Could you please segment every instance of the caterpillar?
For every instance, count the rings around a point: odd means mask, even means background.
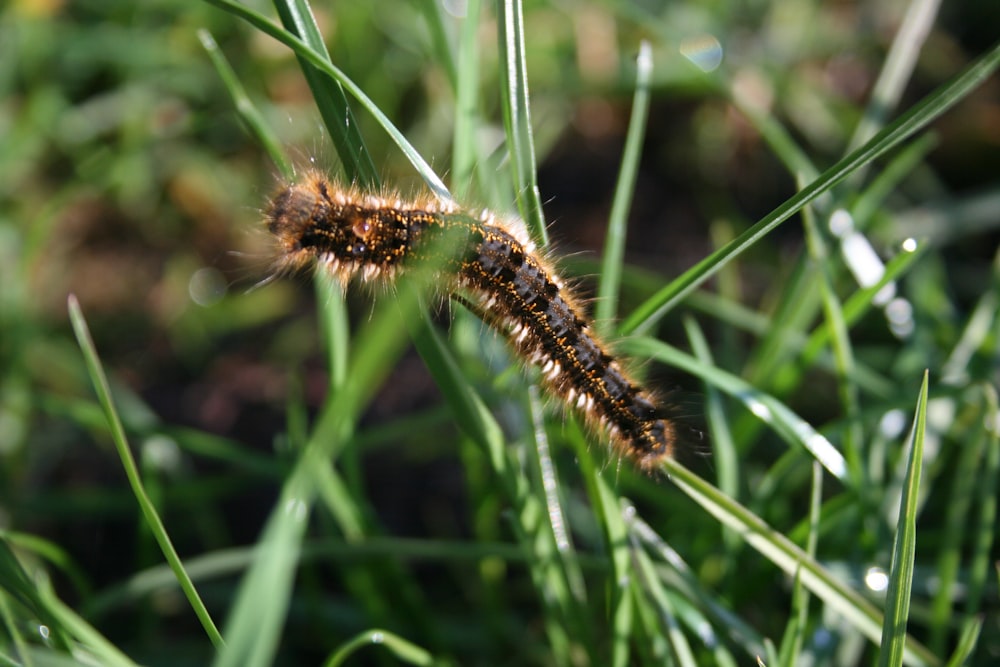
[[[655,470],[663,460],[673,457],[678,436],[676,423],[647,390],[632,380],[586,320],[581,303],[535,246],[520,220],[503,218],[485,209],[475,213],[428,196],[408,200],[393,193],[374,194],[343,186],[313,170],[297,182],[284,185],[270,200],[264,217],[276,244],[278,271],[292,270],[319,263],[345,284],[356,276],[368,283],[390,283],[405,276],[407,267],[443,246],[433,242],[444,234],[460,235],[460,248],[437,259],[443,291],[469,304],[488,325],[506,337],[519,356],[540,368],[544,386],[566,405],[581,412],[589,426],[605,433],[614,450],[645,471]]]

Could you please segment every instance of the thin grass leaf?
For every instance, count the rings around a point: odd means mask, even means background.
[[[629,664],[629,641],[633,634],[634,613],[631,581],[634,575],[626,525],[623,519],[623,510],[617,496],[609,486],[603,475],[598,474],[593,479],[594,509],[603,530],[612,565],[612,575],[609,581],[610,591],[610,617],[612,632],[611,659],[609,664],[613,667],[624,667]]]
[[[312,92],[315,101],[350,181],[375,189],[379,183],[377,172],[364,140],[359,131],[357,121],[339,84],[326,78],[320,69],[316,68],[300,55],[296,54],[304,76]],[[274,5],[283,24],[288,31],[296,35],[321,59],[333,65],[317,24],[307,0],[274,0]]]
[[[673,660],[683,667],[694,667],[698,664],[693,651],[677,620],[677,614],[669,596],[661,584],[655,573],[652,562],[645,552],[637,550],[634,555],[636,573],[640,579],[642,592],[646,595],[656,611],[660,626],[659,630],[666,638]]]
[[[887,126],[864,145],[825,171],[815,180],[727,245],[713,253],[676,279],[638,307],[619,327],[619,332],[624,335],[644,330],[658,321],[681,300],[715,274],[723,267],[801,209],[847,177],[857,169],[873,161],[913,135],[956,104],[989,77],[1000,65],[1000,43],[959,75],[927,96],[897,120]]]
[[[867,107],[848,145],[848,151],[853,150],[871,137],[878,127],[882,126],[889,113],[897,107],[906,85],[910,79],[921,50],[933,24],[940,5],[940,0],[912,0],[903,16],[903,20],[897,32],[871,93]]]
[[[714,631],[723,631],[731,643],[739,646],[750,655],[760,655],[765,649],[765,640],[756,629],[725,605],[712,590],[707,589],[701,582],[698,576],[673,548],[668,545],[648,524],[631,512],[630,535],[645,547],[656,558],[657,574],[666,589],[675,592],[700,610],[703,616],[711,621],[715,629],[707,636],[699,629],[699,633],[707,644],[715,640]]]
[[[548,246],[548,235],[543,214],[540,194],[537,183],[537,170],[529,109],[529,99],[524,37],[523,10],[521,0],[497,0],[498,32],[502,108],[513,179],[519,212],[533,238],[538,240],[542,246]]]
[[[235,104],[237,114],[250,132],[263,147],[284,178],[289,181],[294,175],[294,170],[286,154],[278,137],[273,133],[257,107],[248,96],[242,84],[210,32],[205,29],[200,29],[196,32],[198,37]]]
[[[944,510],[946,518],[940,530],[941,534],[937,542],[940,546],[935,569],[936,584],[929,611],[931,618],[929,647],[937,654],[944,655],[947,639],[952,629],[955,613],[953,597],[960,584],[959,575],[964,547],[968,544],[971,525],[967,519],[971,517],[970,508],[988,500],[978,496],[983,486],[979,483],[970,483],[971,480],[981,481],[981,472],[987,472],[983,469],[984,451],[987,445],[988,435],[985,430],[975,434],[960,450],[952,479],[951,492]],[[983,401],[970,402],[968,408],[964,409],[956,421],[977,423],[985,419]]]
[[[10,602],[4,590],[4,594],[0,594],[0,620],[2,620],[2,626],[12,643],[13,652],[23,660],[24,667],[34,667],[34,662],[29,651],[29,645],[22,634],[21,630],[16,621],[10,607]],[[15,662],[13,658],[8,658],[0,653],[0,658],[5,666],[20,667],[19,663]],[[4,651],[9,649],[5,646]]]
[[[737,531],[749,545],[791,577],[798,576],[803,584],[828,606],[843,616],[851,625],[873,642],[880,641],[885,621],[882,613],[862,595],[845,584],[788,539],[746,508],[723,494],[674,460],[664,462],[664,470],[677,486],[723,524]],[[935,666],[940,664],[939,659],[913,638],[906,634],[904,648],[905,663],[914,666]]]
[[[92,656],[85,656],[89,665],[94,659],[99,664],[111,667],[136,667],[138,665],[57,597],[51,587],[46,584],[38,587],[39,598],[44,608],[54,619],[54,625],[81,643]]]
[[[910,436],[907,472],[902,491],[901,505],[893,549],[886,603],[886,609],[878,663],[879,667],[900,667],[905,659],[907,635],[906,628],[910,608],[916,540],[916,519],[920,504],[920,484],[925,436],[929,372],[925,372],[918,399],[913,428]]]
[[[871,504],[871,499],[866,496],[865,491],[870,486],[865,483],[865,471],[861,458],[862,436],[860,424],[858,389],[850,378],[856,374],[853,350],[841,303],[836,295],[830,270],[827,248],[822,236],[817,228],[811,209],[807,208],[803,212],[809,255],[818,268],[817,273],[826,329],[831,332],[830,338],[837,371],[838,388],[847,424],[842,441],[842,448],[853,478],[858,485],[864,502]]]
[[[110,389],[87,325],[76,297],[71,294],[68,299],[69,316],[92,382],[111,431],[111,435],[128,480],[147,525],[175,574],[188,601],[213,645],[219,648],[225,643],[185,569],[169,537],[156,509],[146,492],[111,395]]]
[[[714,467],[716,471],[716,482],[722,492],[733,498],[739,498],[740,460],[720,392],[707,382],[704,386],[706,419],[711,437]],[[699,361],[707,366],[716,366],[711,350],[700,326],[693,317],[686,315],[683,322],[693,352]],[[731,553],[735,547],[737,536],[730,530],[724,529],[722,537]]]
[[[801,653],[808,621],[808,609],[810,597],[807,589],[802,585],[801,578],[796,574],[793,586],[791,612],[779,649],[778,665],[795,665],[800,663]],[[819,533],[820,520],[822,513],[823,470],[817,461],[812,464],[812,481],[810,497],[808,523],[809,529],[805,551],[809,557],[815,559]]]
[[[346,90],[366,109],[399,147],[435,195],[444,200],[450,200],[451,196],[444,184],[433,170],[389,119],[359,87],[337,67],[333,65],[320,53],[311,48],[294,34],[276,26],[261,14],[231,0],[203,0],[229,12],[289,47],[293,52]]]
[[[388,650],[391,655],[407,664],[426,666],[445,664],[435,659],[429,652],[417,645],[389,631],[380,629],[372,629],[360,633],[342,645],[323,663],[324,667],[338,667],[344,664],[349,658],[360,650],[368,646],[381,646]]]
[[[600,332],[607,334],[617,313],[628,216],[634,194],[637,173],[647,122],[650,96],[649,87],[653,69],[651,45],[646,41],[641,41],[636,62],[636,87],[623,154],[607,229],[594,315],[595,324]]]
[[[995,386],[983,382],[983,419],[987,438],[986,451],[978,484],[977,497],[978,513],[968,578],[968,596],[965,607],[966,616],[971,616],[979,613],[984,591],[987,589],[987,581],[991,574],[997,575],[996,565],[991,556],[997,533],[997,520],[998,490],[1000,490],[1000,403]]]
[[[754,416],[769,426],[788,443],[806,450],[839,480],[850,483],[846,461],[827,439],[785,405],[772,396],[758,390],[741,378],[704,363],[658,340],[642,337],[624,339],[620,347],[639,358],[654,359],[699,377],[707,383],[741,401]]]
[[[457,197],[463,199],[468,196],[476,171],[476,165],[479,160],[479,152],[476,142],[479,119],[478,107],[480,78],[478,69],[480,60],[479,33],[480,0],[468,0],[465,6],[466,11],[461,26],[458,51],[455,97],[455,121],[453,133],[451,166],[452,170],[451,185]]]
[[[946,667],[960,667],[967,664],[977,645],[982,629],[984,622],[984,618],[969,618],[963,625],[956,647],[951,657],[946,664]]]
[[[306,452],[293,474],[288,480],[257,544],[254,562],[241,581],[226,624],[227,645],[217,654],[213,664],[217,667],[262,667],[273,664],[284,627],[294,581],[294,575],[299,563],[301,543],[308,521],[313,493],[311,481],[312,467],[319,464],[311,454],[315,448]]]
[[[487,454],[494,471],[501,480],[509,500],[514,506],[515,519],[511,524],[519,541],[532,556],[529,568],[534,585],[547,612],[544,621],[554,657],[567,663],[574,643],[593,641],[582,629],[577,602],[560,563],[559,551],[550,528],[545,524],[544,493],[541,499],[528,485],[522,473],[512,462],[502,431],[476,391],[463,374],[447,346],[427,316],[408,324],[414,344],[452,410],[459,425]]]

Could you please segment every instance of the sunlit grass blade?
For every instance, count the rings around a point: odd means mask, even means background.
[[[146,492],[111,395],[110,389],[87,325],[77,300],[72,294],[68,300],[69,315],[93,385],[111,430],[111,436],[123,465],[127,479],[149,529],[175,574],[188,601],[213,644],[218,648],[224,644],[223,639],[200,597],[176,552],[156,509]]]
[[[594,319],[599,331],[607,333],[611,326],[611,320],[616,317],[624,254],[627,220],[634,192],[639,160],[647,122],[650,96],[649,87],[653,69],[651,45],[643,40],[636,61],[636,88],[633,98],[633,104],[607,230],[596,303],[594,309]]]
[[[828,606],[845,617],[850,624],[873,642],[880,641],[885,621],[882,613],[862,595],[842,582],[803,550],[746,508],[725,495],[674,460],[664,462],[664,470],[676,485],[723,524],[738,532],[747,543],[789,576],[798,577],[803,584]],[[905,663],[912,666],[940,664],[940,660],[910,636],[904,634],[905,642],[903,646]]]
[[[896,108],[915,67],[922,48],[937,15],[941,0],[911,0],[872,90],[867,107],[848,145],[848,150],[852,150],[868,139],[884,122],[887,115]]]
[[[820,434],[809,424],[772,396],[758,390],[740,378],[714,366],[708,365],[658,340],[642,337],[622,340],[622,348],[640,358],[656,359],[666,364],[697,376],[709,384],[741,401],[750,412],[769,426],[788,443],[806,450],[814,457],[836,478],[849,483],[848,468],[844,458],[825,437]]]
[[[884,622],[879,657],[879,667],[900,667],[904,662],[907,636],[906,629],[909,616],[916,542],[916,519],[920,504],[920,484],[922,469],[926,420],[929,373],[925,372],[918,399],[915,417],[907,448],[909,452],[906,478],[903,489],[890,569]]]
[[[406,664],[425,666],[448,664],[437,660],[429,652],[417,645],[387,630],[373,629],[360,633],[342,645],[323,663],[324,667],[339,667],[360,650],[366,647],[381,647],[388,651],[394,657]]]
[[[677,612],[668,595],[655,573],[652,561],[646,553],[639,551],[635,555],[636,571],[633,576],[637,576],[641,582],[639,587],[645,595],[649,597],[649,603],[657,612],[660,625],[659,630],[666,637],[670,652],[677,664],[686,667],[695,667],[698,663],[691,647],[677,620]]]
[[[926,97],[897,120],[887,126],[864,145],[825,171],[816,179],[727,245],[708,256],[639,306],[619,327],[619,333],[628,334],[645,329],[660,319],[687,295],[714,275],[727,263],[753,245],[812,201],[844,179],[854,171],[876,159],[913,135],[960,101],[994,73],[1000,63],[1000,45],[998,45],[959,75]]]
[[[496,0],[502,107],[506,135],[519,211],[533,238],[538,239],[543,247],[549,243],[537,181],[537,170],[530,114],[525,46],[523,9],[521,0]]]
[[[830,332],[830,340],[837,373],[838,391],[847,423],[842,440],[842,448],[852,476],[862,493],[862,499],[866,498],[865,491],[868,487],[864,480],[865,472],[861,459],[862,435],[860,428],[858,388],[851,379],[855,374],[854,353],[842,305],[835,291],[827,246],[818,228],[812,210],[807,208],[803,212],[809,256],[817,267],[817,276],[826,328]]]
[[[610,598],[610,619],[612,630],[611,660],[609,664],[613,667],[624,667],[632,663],[629,658],[629,639],[633,636],[634,614],[634,604],[642,604],[639,600],[633,601],[633,587],[627,584],[634,576],[631,552],[627,532],[618,498],[602,475],[596,474],[592,481],[596,513],[605,532],[605,539],[610,555],[613,571],[609,581],[612,587]]]

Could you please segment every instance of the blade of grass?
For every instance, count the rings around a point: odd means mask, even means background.
[[[249,97],[237,76],[209,31],[205,29],[198,29],[197,34],[198,38],[213,64],[235,104],[237,114],[250,132],[261,144],[279,170],[283,178],[290,180],[295,172],[287,157],[279,139],[271,130],[259,110]]]
[[[69,316],[92,382],[110,428],[113,441],[124,468],[128,481],[149,529],[175,574],[188,601],[214,646],[218,649],[224,645],[223,639],[185,569],[154,506],[147,495],[111,395],[110,389],[87,325],[76,297],[71,294],[68,299]]]
[[[460,34],[455,96],[455,124],[453,134],[452,169],[452,189],[460,199],[464,199],[469,193],[474,177],[476,164],[479,158],[476,143],[476,136],[478,125],[478,107],[480,79],[478,70],[480,58],[479,33],[480,0],[468,0]]]
[[[624,254],[627,220],[634,192],[639,160],[647,123],[650,96],[649,87],[653,69],[651,47],[647,41],[641,41],[636,63],[636,87],[628,130],[609,220],[594,312],[594,321],[599,331],[605,334],[610,333],[611,320],[616,317]]]
[[[913,427],[910,436],[907,472],[902,494],[901,505],[893,549],[886,603],[887,609],[883,625],[878,665],[882,667],[900,667],[904,661],[907,637],[906,628],[909,615],[916,542],[916,517],[920,506],[919,491],[922,467],[926,420],[929,372],[925,371],[918,399]]]
[[[441,199],[450,201],[451,197],[443,183],[431,167],[371,99],[338,68],[292,33],[275,25],[260,13],[231,0],[203,0],[233,14],[290,48],[295,54],[314,67],[335,83],[339,84],[366,109],[399,147],[431,190]]]
[[[883,614],[862,595],[842,582],[803,550],[746,508],[725,495],[674,460],[664,462],[664,470],[677,486],[722,523],[737,531],[749,545],[791,577],[798,576],[803,584],[827,605],[844,616],[851,625],[874,642],[880,641],[884,624]],[[909,665],[940,665],[939,659],[913,638],[906,634],[904,648],[905,663]]]
[[[609,486],[603,475],[597,474],[592,478],[594,511],[605,533],[605,538],[612,565],[612,574],[607,585],[611,586],[610,601],[610,618],[612,631],[611,659],[609,664],[613,667],[624,667],[630,663],[629,654],[629,643],[634,631],[635,618],[633,603],[633,588],[630,584],[634,576],[626,526],[623,519],[623,512],[617,496]]]
[[[998,488],[1000,484],[1000,407],[995,386],[984,382],[981,386],[983,394],[985,432],[987,436],[986,451],[978,484],[978,519],[975,531],[975,538],[969,568],[968,597],[966,601],[965,613],[969,616],[979,613],[988,578],[995,564],[991,556],[996,538],[997,524]]]
[[[654,359],[701,378],[707,383],[734,397],[743,403],[753,415],[767,424],[788,443],[805,449],[835,477],[846,483],[850,483],[847,466],[843,457],[828,440],[780,401],[758,390],[741,378],[709,365],[657,340],[643,337],[625,339],[621,343],[622,349],[640,358]]]
[[[427,651],[413,643],[391,632],[380,629],[372,629],[360,633],[343,644],[323,663],[324,667],[338,667],[343,664],[354,654],[366,646],[383,646],[396,658],[406,663],[414,665],[427,666],[442,664]]]
[[[358,129],[358,124],[340,84],[325,77],[323,71],[317,68],[301,55],[297,53],[299,64],[346,172],[349,180],[374,189],[379,185],[378,174],[363,138]],[[314,16],[307,0],[274,0],[274,5],[283,24],[288,31],[297,36],[320,58],[328,64],[332,63]]]
[[[957,76],[927,96],[898,119],[884,128],[863,146],[850,154],[825,171],[815,180],[738,237],[697,264],[638,307],[619,327],[619,332],[624,335],[647,329],[670,311],[677,303],[735,258],[805,206],[862,166],[881,156],[925,127],[932,121],[956,104],[989,77],[1000,65],[1000,43]]]
[[[913,0],[908,6],[869,98],[869,102],[854,134],[848,144],[848,150],[852,150],[870,138],[877,128],[883,124],[888,113],[896,108],[915,67],[921,49],[930,31],[940,5],[940,0]]]
[[[543,247],[548,245],[548,236],[541,205],[541,199],[536,177],[537,171],[532,130],[530,122],[529,101],[522,4],[520,0],[497,0],[499,58],[501,73],[501,99],[505,130],[511,162],[511,167],[519,211],[531,234]]]
[[[952,656],[946,664],[949,667],[960,667],[969,664],[969,659],[972,655],[976,647],[984,622],[984,618],[971,618],[963,625],[960,636]]]

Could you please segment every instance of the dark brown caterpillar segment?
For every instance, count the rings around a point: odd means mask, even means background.
[[[486,322],[508,337],[517,351],[542,370],[546,385],[567,404],[581,411],[592,425],[606,430],[614,447],[643,469],[654,470],[661,461],[672,456],[677,435],[673,421],[658,409],[653,398],[629,378],[593,333],[579,303],[538,253],[525,232],[515,222],[500,220],[487,211],[476,217],[451,204],[429,199],[407,202],[396,197],[368,195],[335,186],[321,175],[311,174],[301,183],[285,187],[273,198],[267,212],[268,227],[278,242],[280,268],[299,267],[319,260],[345,282],[358,274],[365,280],[391,279],[412,260],[420,258],[432,234],[456,229],[468,236],[464,252],[440,259],[447,292],[467,292]]]

